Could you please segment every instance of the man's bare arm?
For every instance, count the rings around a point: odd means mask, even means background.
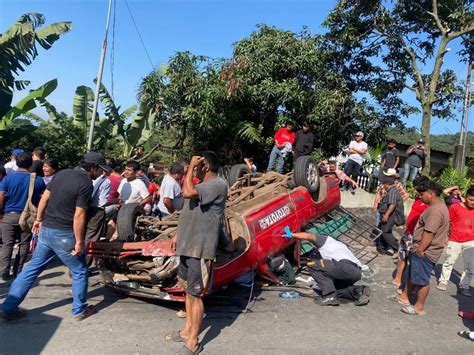
[[[197,199],[199,198],[199,194],[194,185],[192,179],[193,181],[193,176],[194,168],[196,168],[204,159],[203,157],[195,156],[193,156],[191,160],[190,165],[186,174],[183,187],[183,197],[189,199]]]
[[[85,248],[84,239],[85,241],[86,218],[86,210],[80,207],[76,207],[74,215],[73,224],[73,230],[76,242],[74,249],[71,253],[73,255],[80,255],[84,252]]]
[[[172,201],[173,200],[167,197],[163,199],[163,202],[166,207],[170,213],[173,213],[175,211]]]
[[[417,251],[416,251],[419,256],[424,256],[424,253],[427,248],[428,248],[432,241],[434,234],[425,230],[424,229],[422,236],[420,244],[418,247]]]
[[[2,213],[4,206],[4,198],[5,192],[3,191],[1,192],[0,193],[0,214]]]

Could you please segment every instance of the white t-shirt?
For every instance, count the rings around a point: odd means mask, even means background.
[[[349,148],[353,148],[358,149],[358,150],[363,149],[367,150],[368,147],[366,142],[362,141],[358,143],[357,141],[351,141],[349,145]],[[350,154],[349,159],[354,161],[362,165],[362,164],[364,160],[364,156],[360,154],[356,153],[354,154]]]
[[[149,193],[144,182],[139,179],[135,179],[129,182],[127,179],[123,179],[120,183],[118,190],[117,189],[123,204],[134,203],[140,203],[149,196]]]
[[[7,175],[16,173],[19,169],[16,163],[16,161],[10,161],[4,165],[5,170]]]
[[[328,236],[326,241],[322,247],[318,248],[319,253],[320,253],[322,258],[328,260],[332,260],[339,261],[345,259],[350,261],[361,267],[361,263],[353,254],[345,244],[334,239],[332,237]]]
[[[180,184],[171,176],[168,173],[164,178],[160,187],[160,199],[158,207],[162,213],[171,214],[167,208],[164,203],[164,198],[171,198],[174,209],[180,210],[183,208],[184,200],[181,189]]]

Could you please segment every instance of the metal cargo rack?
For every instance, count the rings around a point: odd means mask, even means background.
[[[306,229],[309,232],[325,235],[329,235],[347,245],[353,254],[360,260],[362,264],[367,264],[374,260],[378,255],[375,249],[375,241],[381,236],[382,231],[369,223],[362,218],[358,217],[343,207],[338,207],[324,216],[311,223]]]

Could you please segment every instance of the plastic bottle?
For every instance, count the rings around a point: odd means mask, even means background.
[[[361,268],[361,278],[362,282],[367,283],[374,283],[374,279],[373,278],[375,273],[373,269],[366,265],[363,265]]]
[[[289,299],[298,299],[300,298],[300,294],[298,292],[294,291],[284,291],[286,292],[281,292],[279,295],[279,297]]]

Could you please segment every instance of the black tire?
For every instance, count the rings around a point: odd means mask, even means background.
[[[228,178],[229,185],[232,186],[238,179],[246,174],[250,174],[250,170],[247,165],[243,164],[237,164],[232,166],[229,173]]]
[[[294,167],[294,180],[297,186],[302,186],[306,188],[312,195],[317,193],[319,191],[320,183],[320,170],[317,164],[311,156],[303,156],[298,158]]]
[[[123,205],[118,212],[117,219],[117,223],[118,241],[127,242],[135,241],[135,227],[136,221],[139,216],[145,215],[145,211],[142,205],[135,203],[132,203]]]

